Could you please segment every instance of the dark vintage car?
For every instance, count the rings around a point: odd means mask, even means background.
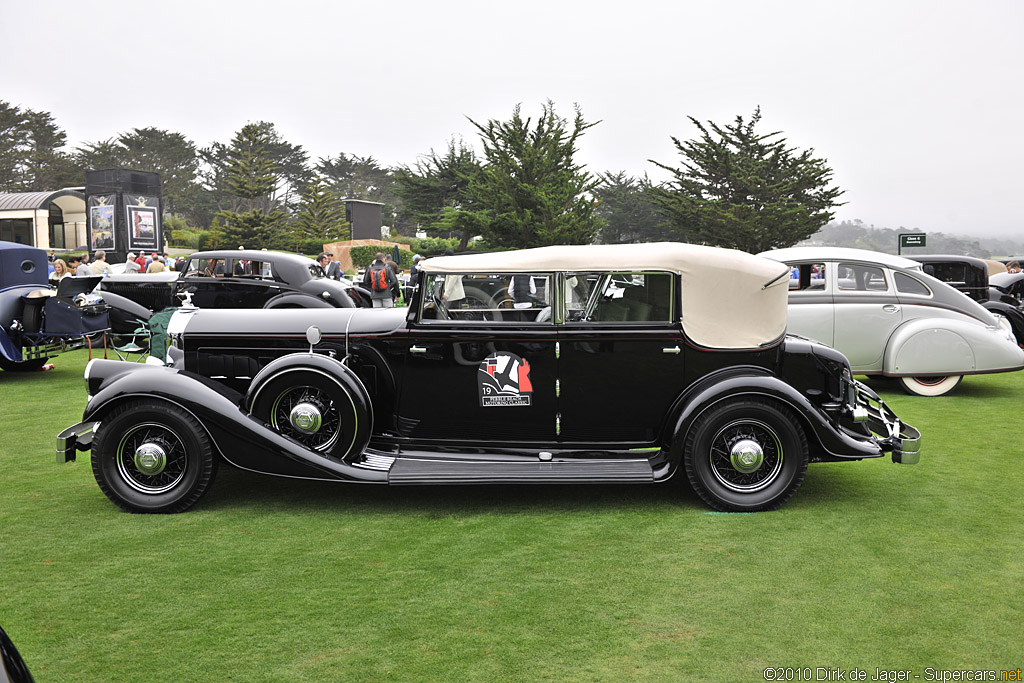
[[[377,484],[560,483],[655,483],[684,478],[712,508],[739,511],[765,510],[781,506],[801,485],[809,462],[861,460],[891,454],[894,462],[918,462],[920,433],[899,419],[868,387],[854,380],[844,355],[813,341],[786,336],[787,266],[737,251],[667,243],[557,247],[429,259],[409,309],[272,310],[258,312],[181,307],[171,319],[168,368],[95,359],[84,372],[89,397],[82,422],[63,431],[57,438],[57,461],[73,461],[78,450],[91,450],[92,469],[101,489],[117,506],[132,512],[178,512],[193,506],[207,490],[220,463],[277,476]],[[504,281],[503,291],[521,292],[511,308],[466,296],[478,281]]]
[[[369,305],[369,293],[348,283],[327,278],[322,267],[311,259],[293,254],[265,251],[227,250],[198,252],[191,255],[181,273],[129,274],[112,275],[104,278],[100,287],[106,301],[112,308],[113,326],[117,331],[130,332],[139,320],[147,320],[152,312],[180,305],[183,298],[189,294],[195,305],[205,308],[344,308]]]
[[[1018,345],[1024,346],[1024,312],[1021,308],[1021,299],[994,285],[991,277],[1007,271],[1001,263],[973,257],[952,255],[916,255],[909,258],[922,264],[923,271],[939,280],[946,282],[975,300],[992,313],[1004,317],[1009,323]]]
[[[56,288],[49,285],[45,250],[0,240],[0,368],[9,371],[37,370],[50,358],[64,350],[85,346],[89,335],[107,330],[108,324],[107,308],[100,297],[90,294],[101,277],[65,277]]]
[[[34,678],[16,647],[2,627],[0,627],[0,683],[32,683]]]

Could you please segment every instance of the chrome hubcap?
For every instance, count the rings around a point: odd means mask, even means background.
[[[320,429],[322,422],[322,416],[317,406],[307,402],[303,402],[294,406],[289,414],[289,421],[293,428],[305,434],[314,434]]]
[[[724,487],[736,493],[753,493],[767,488],[779,477],[783,468],[784,453],[780,437],[769,424],[755,419],[738,419],[722,427],[712,439],[708,462],[713,476]]]
[[[737,471],[745,473],[753,472],[760,468],[764,460],[764,453],[759,443],[750,439],[742,439],[733,444],[730,455],[732,465]]]
[[[147,476],[153,476],[161,473],[167,465],[167,456],[166,452],[160,445],[151,442],[147,442],[140,445],[136,450],[134,454],[134,463],[139,472]]]

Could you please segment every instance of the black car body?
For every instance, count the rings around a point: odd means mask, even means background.
[[[196,252],[190,256],[181,272],[112,275],[104,278],[100,287],[106,301],[113,309],[114,328],[119,331],[131,331],[139,320],[147,320],[151,313],[169,307],[179,306],[187,295],[193,304],[205,308],[345,308],[369,305],[369,293],[347,283],[327,278],[323,269],[317,262],[302,256],[278,252],[237,250]]]
[[[107,308],[100,297],[89,294],[99,281],[99,277],[65,277],[56,288],[49,285],[45,250],[9,242],[0,242],[0,368],[11,371],[24,371],[39,369],[48,358],[68,349],[87,345],[86,336],[106,330],[108,326]]]
[[[32,683],[34,679],[18,650],[3,628],[0,628],[0,683]]]
[[[894,462],[917,462],[920,434],[897,418],[869,388],[853,380],[847,360],[833,348],[785,335],[788,267],[740,252],[677,244],[559,247],[428,260],[409,309],[214,311],[182,307],[170,321],[170,367],[93,360],[86,371],[89,400],[82,421],[58,436],[58,462],[74,461],[77,450],[92,450],[93,471],[101,488],[119,507],[136,512],[174,512],[190,508],[205,491],[219,462],[278,476],[385,484],[661,482],[684,476],[707,503],[722,510],[762,510],[780,506],[801,485],[808,462],[857,460],[891,454]]]
[[[918,255],[907,257],[912,260],[920,262],[925,273],[950,284],[976,301],[992,313],[1003,316],[1009,323],[1018,344],[1024,346],[1024,312],[1021,308],[1022,299],[1003,288],[995,285],[998,281],[998,275],[990,275],[993,269],[991,263],[980,258],[952,255]]]

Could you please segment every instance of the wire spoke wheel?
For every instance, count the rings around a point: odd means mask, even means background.
[[[154,423],[146,423],[127,431],[118,444],[116,455],[116,462],[118,471],[126,483],[137,491],[147,494],[162,494],[172,489],[182,481],[188,469],[188,460],[185,446],[180,436],[167,426]]]
[[[325,456],[341,459],[361,453],[368,443],[372,428],[372,415],[366,390],[356,376],[344,366],[339,364],[326,372],[323,368],[300,366],[283,368],[255,381],[248,399],[250,414],[266,423],[274,431],[292,439],[307,449]]]
[[[722,485],[734,491],[743,493],[757,491],[769,486],[779,475],[783,466],[784,450],[779,435],[768,425],[758,420],[738,420],[721,429],[712,440],[709,458],[711,472]]]
[[[707,409],[692,423],[683,443],[683,466],[693,490],[713,508],[726,511],[763,511],[777,508],[790,498],[801,485],[805,475],[809,457],[806,436],[799,420],[787,406],[765,399],[726,399]]]
[[[279,394],[274,401],[271,409],[270,424],[277,431],[292,437],[307,447],[317,451],[326,451],[331,449],[341,434],[342,420],[339,408],[327,392],[313,386],[302,386],[288,389]]]
[[[209,438],[202,426],[193,415],[176,405],[154,401],[136,401],[122,404],[103,418],[93,444],[91,462],[94,475],[100,488],[109,499],[125,511],[148,513],[174,513],[184,511],[195,505],[208,489],[216,474],[217,464]]]

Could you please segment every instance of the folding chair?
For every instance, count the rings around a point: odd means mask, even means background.
[[[149,325],[143,320],[135,319],[139,326],[131,334],[112,334],[108,332],[109,346],[122,361],[144,362],[150,352],[150,332]],[[137,353],[137,358],[130,358]]]

